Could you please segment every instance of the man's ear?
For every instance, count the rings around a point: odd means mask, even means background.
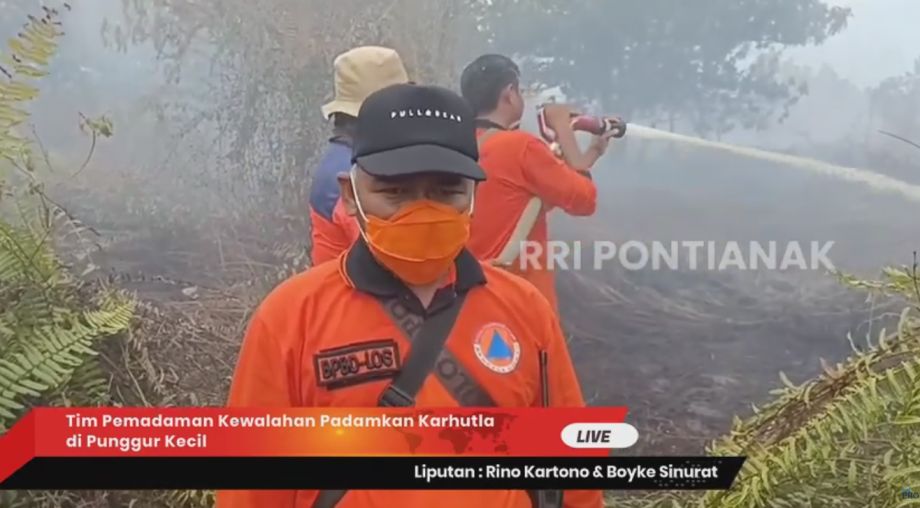
[[[480,182],[474,181],[472,186],[472,190],[470,198],[470,203],[469,214],[472,218],[475,208],[475,203],[477,191],[479,186]]]
[[[346,213],[350,216],[355,216],[358,212],[353,189],[350,180],[349,172],[342,172],[337,175],[337,179],[340,187],[340,194]]]
[[[517,102],[519,100],[523,101],[523,98],[521,94],[517,83],[512,83],[503,88],[503,100],[508,104],[514,106]]]
[[[509,105],[513,103],[513,94],[512,85],[508,85],[501,90],[499,97],[499,104],[504,104]]]

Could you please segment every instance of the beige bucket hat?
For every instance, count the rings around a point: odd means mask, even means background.
[[[409,78],[401,59],[396,51],[389,48],[374,46],[362,46],[338,55],[334,61],[334,75],[335,99],[321,107],[322,113],[327,120],[333,113],[342,113],[357,117],[361,105],[367,96],[378,90],[394,84],[408,83]]]

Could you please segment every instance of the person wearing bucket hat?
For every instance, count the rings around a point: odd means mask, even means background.
[[[312,245],[311,258],[314,266],[330,260],[349,247],[359,235],[355,221],[345,213],[340,197],[337,174],[347,172],[351,164],[352,142],[356,118],[365,99],[373,92],[391,85],[409,82],[408,74],[398,53],[390,48],[375,46],[362,46],[347,51],[337,56],[333,62],[335,97],[320,108],[324,118],[333,122],[333,133],[325,153],[314,171],[309,200]]]

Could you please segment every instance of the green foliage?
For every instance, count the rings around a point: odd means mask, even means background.
[[[737,418],[729,435],[712,444],[709,451],[712,455],[746,455],[748,459],[732,489],[701,494],[664,493],[616,502],[615,506],[636,507],[819,507],[834,506],[889,507],[904,506],[900,494],[903,488],[920,485],[920,470],[917,466],[920,454],[920,342],[920,282],[916,263],[911,267],[885,269],[883,281],[867,282],[848,276],[840,277],[848,285],[900,295],[911,304],[903,311],[896,331],[888,333],[883,329],[876,343],[863,353],[853,346],[854,355],[844,363],[833,366],[824,364],[824,374],[797,387],[780,372],[783,387],[772,391],[775,399],[744,421]]]
[[[872,112],[873,116],[882,122],[884,127],[911,138],[916,138],[920,133],[920,57],[914,63],[913,69],[903,75],[888,78],[871,90]],[[907,141],[914,146],[919,147],[914,143]]]
[[[97,311],[73,311],[81,303],[70,291],[62,269],[47,249],[28,231],[14,229],[0,221],[0,301],[4,304],[0,316],[0,431],[6,428],[27,408],[25,403],[52,392],[62,395],[76,393],[64,399],[81,403],[99,403],[105,401],[105,383],[96,364],[86,360],[95,356],[94,342],[102,337],[120,332],[129,326],[134,304],[117,296],[104,296]]]
[[[310,160],[321,152],[330,134],[319,107],[332,96],[332,62],[338,53],[363,44],[397,47],[412,77],[422,82],[451,83],[437,75],[440,69],[457,67],[449,54],[454,32],[445,29],[458,10],[452,0],[343,0],[332,3],[316,0],[267,0],[259,4],[243,0],[135,0],[124,3],[121,19],[107,20],[102,31],[106,42],[126,52],[129,45],[151,44],[156,48],[166,83],[178,92],[175,99],[159,96],[153,109],[175,145],[190,146],[182,155],[193,160],[170,160],[159,164],[161,173],[180,167],[167,178],[170,196],[179,188],[191,189],[198,204],[211,197],[224,214],[250,218],[267,212],[277,218],[279,209],[298,217],[302,215],[304,191],[309,185]]]
[[[46,15],[40,19],[32,18],[17,38],[10,39],[9,44],[10,53],[0,58],[0,71],[7,79],[0,81],[0,156],[12,164],[32,171],[32,166],[29,162],[29,142],[14,130],[30,117],[28,112],[23,109],[26,103],[37,97],[39,91],[27,80],[44,76],[47,72],[46,67],[49,59],[56,49],[55,37],[59,35],[50,11],[46,11]]]
[[[676,118],[691,122],[700,135],[725,132],[737,125],[755,126],[792,102],[805,91],[801,82],[785,80],[778,76],[781,51],[787,47],[818,43],[844,28],[850,10],[829,6],[821,0],[790,2],[783,0],[714,0],[700,3],[675,0],[651,0],[639,2],[613,2],[602,0],[520,0],[513,2],[480,2],[482,25],[491,46],[505,53],[533,57],[523,69],[526,80],[539,80],[551,86],[561,85],[567,95],[600,102],[609,112],[664,121]]]
[[[216,499],[216,495],[214,491],[171,491],[166,495],[169,506],[194,508],[199,507],[211,507],[215,505]]]
[[[239,0],[192,2],[185,0],[136,0],[125,3],[125,21],[105,28],[118,48],[150,40],[162,55],[169,80],[178,82],[178,69],[189,64],[200,69],[205,63],[191,60],[192,48],[214,48],[211,80],[198,86],[212,87],[205,97],[169,105],[179,125],[213,121],[230,141],[226,163],[251,167],[288,167],[289,161],[302,162],[309,141],[320,141],[303,126],[320,124],[316,109],[330,94],[330,68],[334,54],[358,44],[382,44],[398,48],[415,80],[457,87],[459,70],[478,53],[495,51],[517,56],[524,65],[524,80],[562,86],[567,95],[602,103],[608,112],[691,123],[701,135],[722,133],[741,125],[754,128],[807,92],[802,81],[780,77],[780,57],[784,48],[820,43],[844,28],[851,12],[823,1],[748,0],[611,2],[604,0],[520,0],[501,2],[482,0],[345,0],[331,4],[314,1],[270,0],[264,10]],[[272,161],[257,165],[251,156]],[[279,146],[260,147],[270,139]]]
[[[96,361],[98,339],[126,330],[133,316],[133,302],[119,295],[103,294],[90,298],[80,292],[81,286],[73,280],[55,256],[51,245],[56,219],[67,215],[48,198],[35,174],[30,142],[15,130],[29,118],[24,105],[38,96],[38,90],[29,80],[46,75],[48,64],[56,49],[56,38],[60,36],[58,11],[45,7],[41,18],[31,16],[21,32],[9,42],[10,55],[3,57],[1,70],[8,78],[0,84],[0,156],[14,173],[0,181],[0,203],[16,213],[13,220],[0,217],[0,431],[5,430],[32,404],[93,404],[106,402],[106,381]],[[111,133],[111,126],[103,118],[87,126],[95,132]],[[95,308],[88,309],[89,300],[95,300]]]

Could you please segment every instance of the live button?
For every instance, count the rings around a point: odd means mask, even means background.
[[[624,423],[574,423],[565,427],[561,433],[561,439],[568,446],[572,448],[615,449],[627,448],[635,444],[638,439],[638,432],[632,425]]]

